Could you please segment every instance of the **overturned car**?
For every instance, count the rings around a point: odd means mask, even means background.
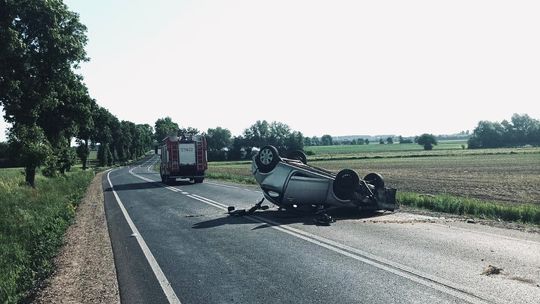
[[[334,208],[347,207],[355,207],[362,211],[367,210],[392,210],[397,209],[396,196],[396,189],[386,188],[382,176],[376,173],[369,173],[362,180],[354,170],[344,169],[336,174],[327,170],[308,165],[305,154],[300,151],[295,151],[289,154],[287,158],[281,157],[274,146],[265,146],[253,157],[252,172],[257,182],[263,191],[264,196],[267,200],[283,209],[312,212],[326,215],[326,211]]]

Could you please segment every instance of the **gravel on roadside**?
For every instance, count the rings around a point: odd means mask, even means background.
[[[64,245],[55,260],[56,271],[45,282],[42,289],[38,291],[34,303],[120,303],[118,284],[112,250],[104,209],[104,201],[102,185],[102,173],[97,173],[77,209],[74,225],[69,227],[64,237]]]

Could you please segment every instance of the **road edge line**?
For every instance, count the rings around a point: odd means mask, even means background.
[[[127,222],[133,233],[133,235],[136,239],[143,253],[159,283],[165,295],[170,303],[177,304],[181,304],[181,303],[176,294],[172,288],[170,283],[166,277],[146,243],[136,227],[124,206],[121,200],[116,192],[112,183],[110,179],[110,173],[114,171],[114,170],[107,172],[107,179],[112,192]]]

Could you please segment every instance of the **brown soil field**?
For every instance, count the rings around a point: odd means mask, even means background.
[[[344,168],[354,169],[362,177],[371,172],[380,173],[385,179],[387,186],[396,188],[400,191],[414,192],[428,194],[446,194],[492,201],[511,203],[527,203],[540,204],[540,153],[526,154],[476,155],[403,158],[389,158],[346,160],[329,160],[313,161],[308,164],[315,166],[325,168],[336,172]],[[227,164],[211,163],[208,173],[220,173],[244,176],[250,176],[250,164]]]

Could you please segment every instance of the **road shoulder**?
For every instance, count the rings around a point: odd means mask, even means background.
[[[77,210],[74,224],[68,229],[65,235],[63,248],[55,259],[56,271],[45,283],[43,289],[39,291],[35,303],[120,303],[117,278],[109,234],[104,209],[104,199],[102,185],[102,173],[98,173],[94,178]]]

